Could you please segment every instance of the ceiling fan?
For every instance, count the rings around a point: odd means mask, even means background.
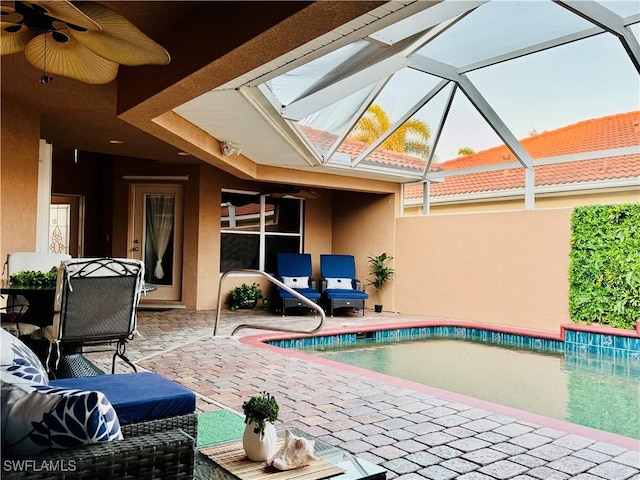
[[[90,84],[104,84],[116,79],[119,65],[135,66],[144,65],[167,65],[171,58],[166,50],[143,33],[123,16],[96,2],[81,2],[72,4],[66,0],[25,0],[13,2],[11,6],[4,3],[0,7],[0,55],[14,54],[23,51],[30,64],[44,72],[39,83],[49,83],[53,78],[47,74],[54,74],[71,78]]]
[[[288,185],[281,185],[272,187],[260,192],[260,195],[268,195],[274,198],[299,198],[308,200],[322,198],[316,191]]]

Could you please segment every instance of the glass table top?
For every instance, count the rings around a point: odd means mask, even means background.
[[[314,453],[317,458],[324,460],[343,469],[344,473],[331,477],[332,480],[386,480],[386,469],[358,457],[338,447],[331,445],[295,428],[287,428],[292,434],[313,440],[315,440],[315,446]],[[195,479],[233,479],[238,478],[220,466],[199,451],[200,449],[223,444],[222,443],[200,447],[196,450]],[[284,429],[279,429],[278,434],[279,439],[284,436]],[[238,439],[227,443],[234,443],[242,439]]]

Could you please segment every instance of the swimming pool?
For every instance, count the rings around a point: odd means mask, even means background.
[[[515,336],[505,345],[503,336],[491,331],[462,335],[460,330],[454,330],[453,339],[442,333],[415,340],[414,336],[400,333],[385,336],[375,332],[356,334],[353,342],[336,336],[292,340],[287,345],[274,341],[274,345],[291,347],[338,362],[355,366],[530,412],[634,438],[640,439],[640,362],[635,354],[604,355],[591,352],[584,348],[567,348],[564,342]]]

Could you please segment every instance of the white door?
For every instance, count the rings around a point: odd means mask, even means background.
[[[152,300],[175,301],[181,300],[183,233],[183,186],[170,184],[132,184],[130,191],[129,257],[145,261],[145,283],[151,287],[142,300]]]

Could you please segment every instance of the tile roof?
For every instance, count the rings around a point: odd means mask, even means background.
[[[534,159],[634,146],[638,146],[638,154],[572,162],[535,167],[536,186],[559,185],[640,177],[640,110],[583,121],[551,131],[546,131],[521,140],[522,146]],[[445,182],[432,184],[431,193],[433,197],[482,192],[512,190],[524,187],[524,170],[520,168],[471,174],[445,178]],[[516,158],[505,144],[470,155],[432,165],[430,170],[452,170],[515,162]],[[365,161],[370,164],[421,171],[426,163],[422,159],[378,148]],[[328,151],[338,136],[305,126],[299,126],[317,148]],[[368,147],[366,143],[347,138],[337,150],[354,159]],[[422,185],[405,187],[405,199],[422,199]]]
[[[235,209],[235,213],[236,217],[241,217],[245,216],[258,215],[260,212],[260,203],[248,203],[241,205],[237,205]],[[221,207],[221,217],[225,218],[229,216],[229,209],[226,205]],[[265,206],[265,211],[270,212],[274,211],[275,207],[273,204],[267,203]]]
[[[540,166],[535,167],[535,186],[565,185],[590,182],[635,178],[640,179],[640,110],[584,121],[551,131],[546,131],[521,140],[521,144],[534,159],[626,147],[638,147],[637,154]],[[519,168],[499,171],[478,173],[446,178],[443,183],[434,183],[431,187],[432,197],[518,189],[524,187],[524,170]],[[505,145],[438,164],[442,169],[447,171],[516,161],[515,157]],[[410,186],[405,189],[405,199],[421,199],[423,192],[422,186]]]
[[[626,113],[587,120],[551,131],[546,131],[520,140],[522,147],[534,158],[541,158],[634,146],[640,146],[640,110]],[[515,157],[506,146],[502,145],[473,154],[457,158],[439,164],[443,169],[448,170],[517,161]]]
[[[364,162],[381,166],[407,169],[421,172],[424,167],[425,163],[423,159],[391,151],[378,148],[368,156]],[[328,151],[339,136],[305,126],[299,125],[301,129],[316,148],[326,151]],[[347,138],[342,142],[337,151],[346,154],[353,160],[366,150],[368,146],[366,143],[356,140]]]
[[[640,186],[640,154],[599,159],[534,167],[536,186],[565,185],[601,181],[633,178],[637,178]],[[432,183],[430,196],[434,197],[484,192],[513,190],[524,188],[524,170],[519,168],[499,171],[478,173],[446,178],[443,183]],[[404,199],[421,199],[423,195],[423,189],[421,185],[412,185],[405,188]]]
[[[546,131],[521,140],[521,144],[534,159],[625,147],[638,146],[640,151],[640,110],[583,121],[551,131]],[[536,167],[536,185],[556,185],[640,177],[640,162],[638,154],[582,161]],[[447,178],[445,182],[432,185],[432,196],[440,196],[480,192],[515,189],[524,187],[524,171],[520,168],[493,172],[487,172]],[[431,166],[431,170],[452,170],[505,163],[515,162],[516,158],[507,146],[503,145]],[[378,148],[366,160],[371,164],[421,171],[426,163],[422,159]],[[316,147],[326,151],[333,145],[338,136],[304,126],[300,127]],[[337,150],[354,159],[368,147],[365,143],[347,138]],[[405,188],[405,198],[422,198],[422,186]]]

